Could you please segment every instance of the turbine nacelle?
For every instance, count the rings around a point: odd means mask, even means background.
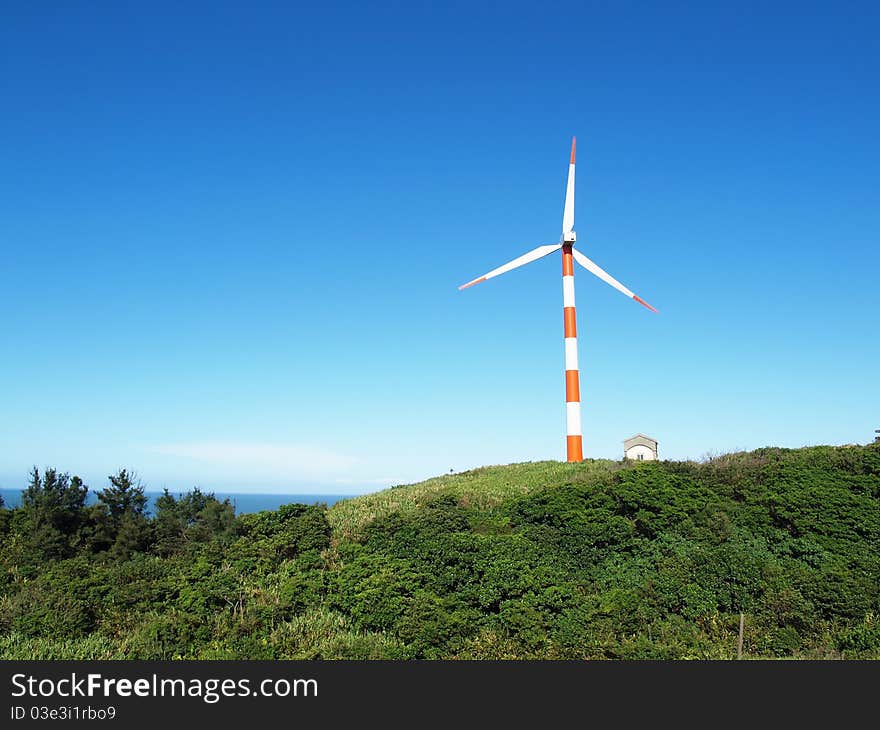
[[[561,241],[564,244],[568,243],[572,243],[572,244],[576,242],[576,234],[574,230],[573,230],[563,233]]]

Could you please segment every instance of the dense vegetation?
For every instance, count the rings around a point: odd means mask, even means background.
[[[51,469],[32,472],[19,509],[0,509],[0,658],[730,658],[735,656],[739,611],[746,613],[745,657],[880,658],[880,444],[860,447],[770,448],[694,462],[628,463],[589,461],[578,465],[549,462],[485,468],[341,502],[329,508],[289,504],[273,512],[235,515],[231,506],[197,490],[176,497],[166,492],[149,515],[141,486],[124,470],[113,476],[92,505],[82,480]]]

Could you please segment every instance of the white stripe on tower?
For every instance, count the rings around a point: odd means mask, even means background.
[[[577,355],[577,337],[573,261],[571,244],[564,244],[562,249],[565,356],[566,406],[567,446],[567,462],[583,462],[583,452],[580,405],[578,359]]]
[[[575,300],[574,279],[573,275],[563,275],[563,297],[564,307],[575,307]]]

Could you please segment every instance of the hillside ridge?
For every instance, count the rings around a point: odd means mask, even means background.
[[[700,462],[534,462],[484,467],[341,501],[330,507],[290,504],[273,511],[234,515],[230,504],[195,490],[180,498],[164,495],[154,516],[144,515],[137,488],[123,469],[96,504],[85,506],[83,485],[61,473],[34,473],[23,508],[0,510],[0,658],[85,659],[316,659],[644,659],[735,658],[740,611],[745,615],[745,658],[880,658],[880,443],[863,446],[768,448],[722,455]]]

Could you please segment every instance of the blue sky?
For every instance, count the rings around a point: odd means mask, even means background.
[[[657,437],[664,458],[697,458],[707,452],[775,445],[866,442],[880,425],[877,318],[880,212],[878,9],[874,3],[613,3],[185,4],[28,4],[6,9],[0,33],[0,308],[0,487],[21,487],[32,463],[78,472],[96,489],[121,465],[136,469],[150,489],[202,487],[228,491],[359,492],[486,464],[564,458],[564,391],[560,264],[557,255],[460,293],[457,286],[539,245],[558,241],[570,137],[578,135],[577,226],[579,248],[661,311],[655,316],[579,268],[576,273],[586,456],[619,458],[622,439],[640,431]]]

